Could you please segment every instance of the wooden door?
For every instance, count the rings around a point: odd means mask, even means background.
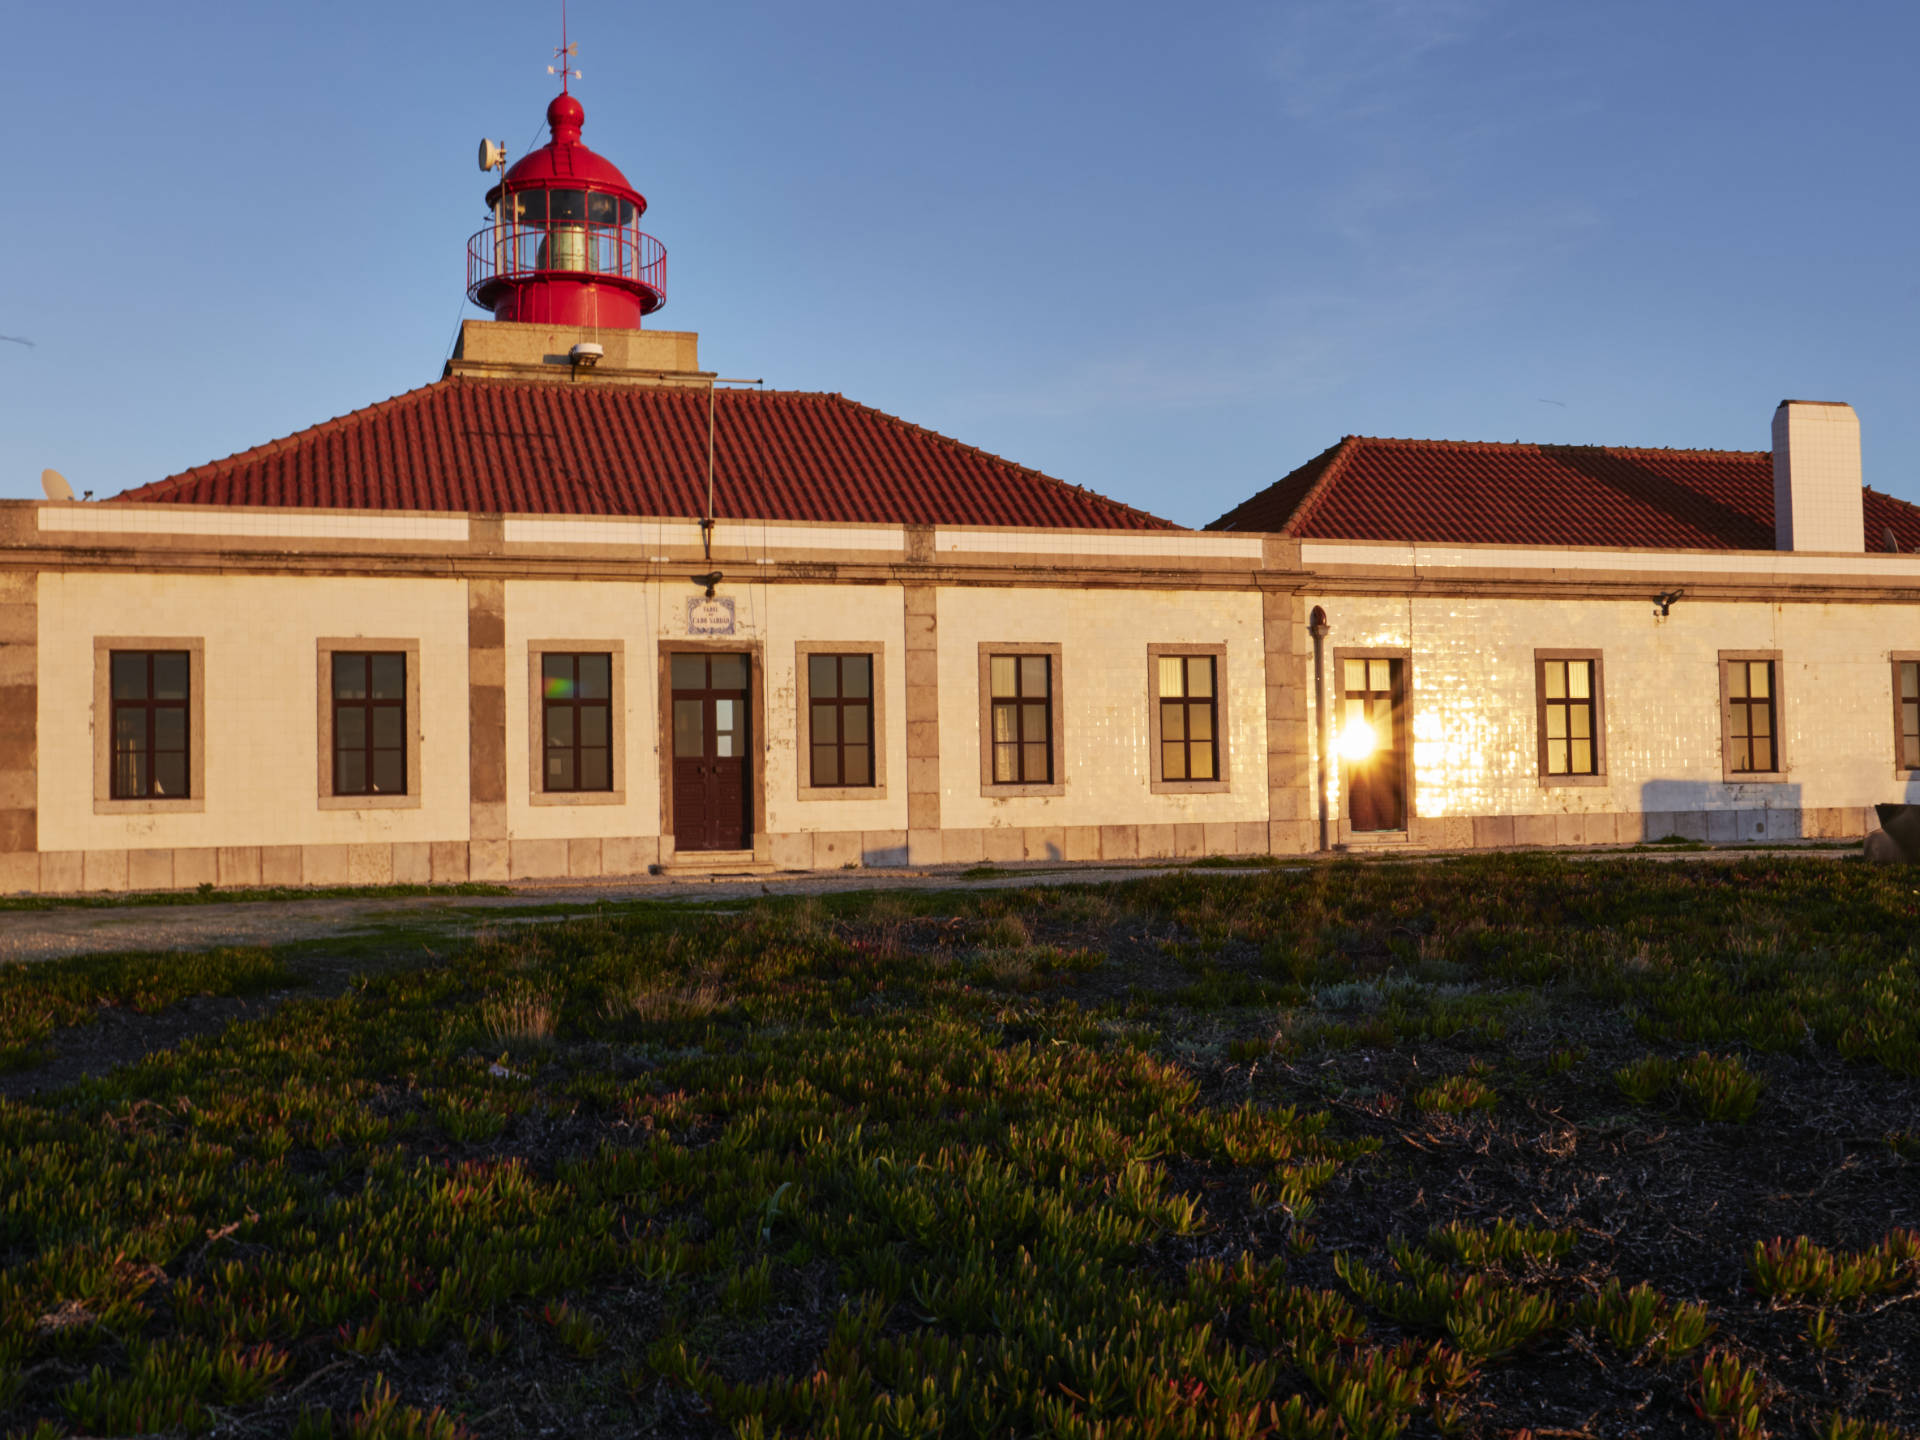
[[[672,816],[676,852],[752,849],[751,781],[749,716],[749,657],[743,653],[682,653],[670,655],[672,774]]]
[[[1399,831],[1407,827],[1404,680],[1404,662],[1399,659],[1348,659],[1342,662],[1343,710],[1340,735],[1349,824],[1353,832]]]

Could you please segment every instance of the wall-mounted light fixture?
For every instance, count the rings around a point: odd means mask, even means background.
[[[1671,605],[1684,595],[1684,589],[1675,589],[1656,594],[1653,601],[1658,608],[1658,613],[1662,618],[1669,615]]]
[[[692,577],[693,584],[705,586],[705,598],[712,599],[715,595],[715,587],[724,577],[722,572],[715,570],[704,574]]]

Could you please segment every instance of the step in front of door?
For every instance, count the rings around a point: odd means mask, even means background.
[[[661,871],[667,874],[772,874],[776,867],[770,862],[756,859],[754,851],[690,850],[676,853],[662,864]]]

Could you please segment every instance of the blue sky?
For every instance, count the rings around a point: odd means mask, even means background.
[[[574,0],[586,142],[618,163],[652,202],[647,224],[671,252],[666,328],[699,330],[703,361],[722,373],[846,395],[1185,523],[1201,524],[1348,433],[1761,450],[1778,399],[1847,399],[1861,412],[1868,484],[1920,502],[1916,135],[1920,6],[1897,3],[1502,3],[1498,0],[1346,0],[1186,6],[1071,3],[650,5]],[[43,465],[104,496],[435,380],[462,314],[463,241],[484,219],[474,148],[484,133],[523,154],[540,126],[556,4],[4,4],[11,183],[0,247],[0,333],[35,343],[0,342],[0,496],[36,496]]]

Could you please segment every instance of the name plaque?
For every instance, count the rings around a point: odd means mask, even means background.
[[[686,633],[690,636],[731,636],[735,634],[735,601],[733,597],[689,597],[687,604],[687,620]]]

